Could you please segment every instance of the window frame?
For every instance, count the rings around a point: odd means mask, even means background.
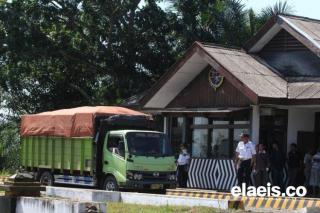
[[[208,119],[208,124],[194,124],[192,123],[189,127],[192,136],[192,134],[193,130],[198,129],[203,129],[208,131],[207,144],[207,157],[205,158],[212,159],[220,159],[218,158],[213,158],[212,141],[212,132],[216,129],[227,129],[229,135],[228,139],[229,147],[229,154],[228,158],[231,159],[234,157],[234,152],[235,148],[233,143],[234,139],[234,130],[237,129],[246,129],[251,130],[251,123],[250,119],[239,119],[236,117],[223,117],[223,118],[208,116],[195,116],[191,118],[198,117],[203,117]],[[229,122],[229,124],[213,124],[213,121],[217,119],[220,120],[224,120]],[[245,124],[235,124],[234,122],[240,120],[246,121],[249,123]],[[202,158],[192,156],[193,158],[197,158],[201,159]],[[193,144],[193,140],[191,137],[191,141]],[[192,143],[191,146],[192,148]]]
[[[124,159],[125,159],[126,148],[125,145],[125,137],[121,134],[110,134],[109,133],[107,142],[106,146],[106,150],[107,150],[113,154]],[[121,140],[118,141],[118,147],[119,145],[119,141],[123,141],[124,145],[123,156],[117,153],[113,153],[109,148],[110,137],[117,137]]]

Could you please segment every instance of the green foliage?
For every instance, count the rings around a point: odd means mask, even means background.
[[[19,143],[18,128],[19,118],[21,114],[85,105],[112,105],[121,103],[124,99],[147,90],[173,63],[194,41],[198,41],[229,45],[242,46],[262,25],[273,14],[292,12],[292,8],[285,2],[279,2],[276,6],[267,8],[260,14],[256,14],[253,10],[245,10],[243,1],[237,0],[112,0],[105,1],[89,0],[22,0],[0,1],[0,143],[3,155],[7,159],[3,165],[7,168],[16,168],[19,161]],[[171,5],[167,10],[163,10],[157,5],[160,1]]]
[[[265,8],[261,11],[261,15],[264,17],[270,17],[274,15],[281,14],[290,14],[294,12],[293,7],[289,5],[287,1],[277,1],[273,6],[269,6]]]
[[[165,12],[160,9],[154,1],[150,0],[143,6],[139,6],[140,0],[112,1],[83,1],[79,0],[67,1],[30,0],[26,1],[14,1],[0,6],[0,21],[2,29],[0,33],[0,50],[2,63],[0,67],[0,85],[8,95],[7,106],[17,114],[38,112],[46,110],[84,105],[111,104],[117,104],[124,98],[140,92],[150,87],[150,80],[158,78],[169,65],[173,63],[175,54],[170,43],[173,43],[170,21]]]
[[[0,6],[0,87],[5,95],[5,104],[15,115],[83,105],[107,105],[118,104],[124,99],[144,91],[150,87],[194,41],[198,41],[237,46],[242,46],[257,30],[265,18],[265,14],[257,15],[251,10],[246,11],[241,0],[206,0],[202,1],[186,0],[162,0],[172,5],[168,10],[161,9],[158,5],[159,0],[124,0],[96,1],[74,0],[69,1],[55,0],[31,0],[21,1],[1,1]],[[280,3],[272,10],[287,11],[291,8],[286,3]]]
[[[176,28],[177,38],[181,44],[181,51],[184,50],[191,45],[194,41],[198,41],[214,43],[235,46],[242,46],[249,37],[248,29],[246,21],[246,12],[241,0],[207,0],[203,1],[183,0],[170,1],[172,5],[171,12],[177,14],[177,21]]]
[[[285,14],[289,15],[294,13],[294,9],[293,8],[286,0],[284,1],[279,0],[279,1],[274,4],[274,5],[263,8],[260,14],[255,14],[253,10],[251,8],[248,13],[249,17],[250,31],[251,35],[254,35],[263,25],[268,19],[275,15],[281,14]]]
[[[0,169],[8,171],[13,172],[19,168],[20,162],[20,140],[18,127],[16,123],[14,122],[6,122],[2,121],[1,123],[0,121],[0,138],[1,162]]]
[[[249,9],[248,12],[248,18],[249,30],[250,36],[252,36],[256,33],[258,25],[258,21],[257,16],[253,10],[254,9]]]

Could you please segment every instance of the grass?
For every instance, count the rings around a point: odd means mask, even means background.
[[[215,208],[205,207],[192,207],[172,206],[161,206],[141,205],[120,203],[112,202],[108,202],[107,205],[107,211],[111,213],[121,213],[125,212],[128,213],[221,213],[221,212],[225,213],[226,211],[214,209]]]
[[[7,171],[4,170],[0,171],[0,182],[2,185],[3,178],[9,177],[11,174]],[[4,190],[2,189],[0,189],[0,196],[3,196],[4,194]]]
[[[1,171],[0,172],[0,177],[8,177],[13,174],[8,171],[4,170],[3,170]]]

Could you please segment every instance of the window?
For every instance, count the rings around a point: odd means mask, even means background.
[[[180,145],[184,143],[186,141],[182,140],[184,139],[184,128],[185,122],[183,117],[172,117],[171,123],[172,121],[171,136],[171,142],[173,150],[173,151],[175,154],[179,154],[180,150]]]
[[[171,156],[172,154],[171,146],[169,141],[166,135],[158,133],[138,132],[129,132],[126,136],[128,144],[129,153],[133,155],[140,156],[159,156],[157,157]]]
[[[229,156],[230,151],[229,130],[228,125],[230,125],[230,121],[226,118],[211,118],[210,121],[214,127],[210,130],[211,137],[210,146],[211,150],[210,154],[212,158],[217,159],[227,159]]]
[[[199,158],[205,158],[207,157],[208,149],[208,129],[195,129],[193,130],[192,139],[193,143],[192,144],[192,157]],[[204,117],[194,117],[193,122],[194,125],[207,125],[208,123],[208,119]]]
[[[227,159],[229,156],[230,145],[229,136],[229,129],[212,129],[211,136],[212,137],[211,144],[211,149],[212,149],[211,153],[213,158],[218,159]]]
[[[123,137],[119,135],[109,135],[107,143],[107,149],[114,154],[116,154],[122,157],[125,157],[125,147]]]

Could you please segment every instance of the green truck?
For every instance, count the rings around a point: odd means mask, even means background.
[[[171,149],[170,143],[167,137],[164,133],[152,130],[152,121],[142,116],[112,115],[114,116],[107,116],[95,117],[93,135],[89,137],[70,137],[52,136],[49,134],[22,134],[22,143],[21,156],[23,169],[32,175],[44,185],[63,184],[69,184],[94,187],[98,187],[110,191],[114,191],[120,188],[147,189],[159,189],[174,188],[176,185],[176,173],[175,159]],[[31,121],[22,125],[25,127],[31,125],[31,130],[36,129]],[[37,119],[38,124],[42,119]],[[48,118],[45,122],[49,124]]]

